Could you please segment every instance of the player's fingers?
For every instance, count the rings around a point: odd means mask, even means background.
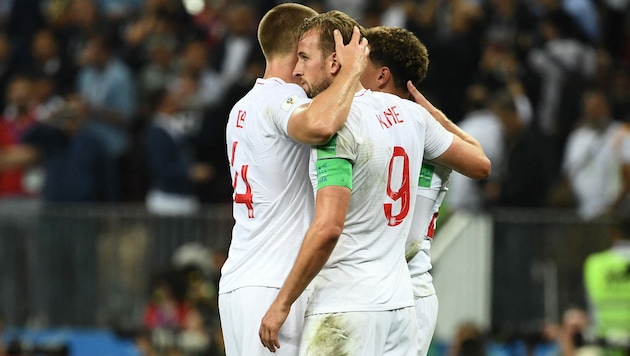
[[[362,40],[360,31],[358,27],[354,25],[351,40],[350,42],[361,43]]]
[[[362,37],[360,41],[360,46],[364,47],[369,54],[369,46],[368,39],[366,37]]]
[[[407,87],[415,102],[419,104],[425,108],[425,109],[429,110],[432,106],[428,101],[417,89],[413,83],[409,80],[407,83]]]
[[[408,90],[416,100],[417,103],[418,99],[419,98],[424,99],[424,96],[420,93],[410,79],[407,82],[407,88]]]
[[[262,324],[259,330],[259,336],[260,340],[264,347],[268,349],[273,352],[273,350],[269,347],[269,343],[266,341],[268,340],[267,335],[267,331]]]
[[[340,31],[337,29],[336,28],[333,32],[333,34],[336,48],[338,46],[343,46],[343,38]]]

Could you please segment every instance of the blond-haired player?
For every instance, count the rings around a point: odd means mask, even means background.
[[[296,84],[291,72],[297,60],[296,51],[298,39],[296,31],[305,19],[317,13],[304,5],[290,4],[277,5],[263,16],[258,29],[258,38],[266,60],[265,76],[257,80],[254,86],[231,110],[226,129],[227,150],[233,185],[233,214],[235,221],[227,259],[221,271],[219,287],[219,309],[227,356],[249,356],[270,354],[257,340],[258,324],[266,309],[275,298],[294,261],[313,214],[313,194],[308,173],[309,145],[327,142],[343,124],[347,116],[357,83],[367,62],[368,51],[366,41],[360,39],[358,32],[346,46],[340,43],[336,47],[338,62],[344,64],[340,79],[313,101],[307,98],[302,88]],[[295,355],[298,351],[306,301],[306,295],[298,299],[286,325],[278,333],[285,346],[278,354]]]

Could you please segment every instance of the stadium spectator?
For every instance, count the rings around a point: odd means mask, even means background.
[[[80,98],[75,95],[69,97],[63,107],[46,121],[35,123],[21,134],[19,144],[12,150],[4,153],[3,158],[4,168],[15,167],[25,167],[41,161],[46,173],[42,195],[42,199],[47,202],[86,202],[113,201],[115,197],[112,186],[113,182],[108,182],[106,173],[109,168],[106,158],[104,145],[98,136],[86,122],[87,116],[85,104]]]
[[[31,79],[26,76],[19,75],[12,78],[8,84],[7,93],[7,105],[0,117],[0,148],[5,156],[9,151],[13,151],[15,146],[19,145],[22,134],[36,122],[35,115],[32,106],[32,97],[33,83]],[[29,195],[24,185],[24,181],[25,167],[13,166],[0,170],[0,197],[23,197]]]
[[[181,80],[193,78],[198,84],[198,89],[197,94],[190,98],[189,104],[195,106],[199,109],[207,109],[219,104],[221,101],[225,88],[219,72],[210,66],[210,53],[204,42],[198,39],[193,39],[185,44],[178,62],[178,70],[179,78],[176,78],[171,84],[172,87],[182,85]]]
[[[162,43],[170,41],[176,43],[188,41],[194,27],[189,22],[185,15],[180,12],[178,7],[165,6],[164,2],[148,1],[138,14],[128,19],[121,27],[121,39],[122,45],[117,46],[122,57],[131,68],[135,72],[139,71],[152,58],[152,51],[156,43]],[[176,5],[179,2],[169,2]],[[178,47],[171,49],[178,50]]]
[[[6,96],[6,92],[9,81],[13,76],[15,72],[15,67],[11,48],[11,44],[7,35],[4,31],[0,30],[0,110],[4,111]]]
[[[449,185],[449,191],[445,197],[445,203],[451,211],[461,210],[475,212],[483,211],[494,204],[498,197],[499,185],[506,153],[505,144],[507,125],[515,126],[514,117],[516,110],[512,97],[505,93],[496,95],[488,94],[486,87],[475,85],[468,89],[470,111],[459,124],[460,128],[479,141],[485,153],[492,163],[492,171],[489,177],[483,181],[476,181],[456,172],[451,173]],[[502,115],[506,115],[503,120]]]
[[[135,81],[130,70],[116,55],[111,40],[104,35],[94,34],[89,37],[82,59],[82,65],[78,73],[77,90],[87,105],[90,119],[88,123],[99,135],[105,144],[107,157],[111,162],[112,170],[107,172],[113,182],[119,182],[116,188],[117,200],[122,200],[122,180],[120,172],[123,157],[127,154],[130,146],[130,128],[135,117],[136,101]]]
[[[608,99],[605,93],[598,91],[589,91],[582,97],[582,115],[580,123],[570,134],[568,138],[562,165],[562,171],[569,184],[575,199],[578,215],[585,220],[591,220],[606,214],[628,214],[627,205],[630,198],[630,136],[624,135],[625,131],[619,122],[612,118]]]
[[[421,2],[416,8],[415,14],[408,26],[426,46],[431,59],[427,76],[419,88],[431,102],[442,109],[446,115],[456,123],[460,122],[464,114],[461,103],[465,102],[466,94],[466,89],[471,83],[478,65],[481,51],[479,44],[483,42],[484,33],[483,22],[484,15],[482,8],[472,2],[461,0],[446,2],[435,0]]]
[[[501,45],[513,49],[519,59],[534,43],[536,31],[536,16],[529,5],[525,2],[514,0],[493,0],[484,5],[484,11],[486,15],[485,38],[487,42]]]
[[[77,94],[68,98],[66,103],[61,110],[50,117],[47,121],[35,123],[21,135],[20,144],[0,155],[0,168],[28,167],[39,162],[44,168],[45,176],[41,193],[44,211],[42,220],[37,225],[38,233],[42,238],[40,243],[29,247],[29,271],[49,280],[56,280],[57,289],[45,284],[28,285],[33,290],[28,301],[31,315],[56,325],[72,319],[77,323],[86,322],[90,317],[89,305],[80,301],[96,299],[96,288],[93,282],[96,274],[95,242],[96,226],[88,221],[76,221],[71,228],[62,228],[56,219],[52,218],[44,213],[55,209],[55,203],[93,203],[114,200],[112,182],[107,180],[109,168],[104,146],[99,137],[86,122],[87,118],[86,106]],[[68,315],[52,307],[60,303],[72,303],[76,314]],[[78,285],[73,296],[63,293]]]
[[[225,25],[226,31],[221,41],[213,49],[211,59],[212,66],[220,75],[221,85],[222,89],[231,86],[240,76],[244,70],[249,53],[256,50],[257,46],[256,31],[255,25],[258,21],[255,8],[245,3],[236,3],[229,6],[225,11]]]
[[[12,0],[14,1],[8,1],[9,10],[4,29],[6,29],[12,47],[13,55],[15,56],[16,64],[23,69],[28,68],[30,53],[30,42],[33,35],[37,30],[44,26],[45,20],[42,14],[39,2],[31,0],[23,1]]]
[[[579,97],[593,81],[596,71],[596,53],[594,47],[578,38],[571,17],[558,8],[539,21],[539,31],[543,42],[529,51],[527,59],[528,66],[540,77],[539,99],[537,105],[537,115],[539,124],[544,133],[553,137],[562,146],[579,113]]]
[[[157,94],[155,99],[156,111],[146,133],[146,150],[149,166],[151,188],[147,196],[147,207],[150,212],[157,214],[171,215],[188,214],[194,213],[199,207],[199,200],[195,190],[195,182],[211,179],[212,169],[209,165],[195,163],[190,142],[190,126],[187,118],[182,110],[182,103],[187,93],[181,91],[175,92],[164,90]]]
[[[168,269],[156,275],[150,284],[150,298],[144,307],[143,316],[143,324],[150,334],[150,341],[152,348],[160,354],[166,354],[174,352],[178,349],[178,335],[184,327],[191,308],[186,302],[185,297],[186,290],[185,281],[177,271],[172,269]]]
[[[60,53],[58,40],[51,28],[43,28],[36,32],[32,40],[31,49],[32,64],[30,70],[50,76],[54,81],[55,87],[60,94],[67,94],[74,91],[75,85],[76,69],[74,63]]]
[[[64,104],[64,100],[57,90],[57,85],[58,81],[54,78],[44,73],[38,73],[33,75],[32,84],[32,105],[35,118],[38,122],[48,121],[53,114],[61,109]]]
[[[136,79],[138,91],[138,102],[139,106],[138,110],[138,114],[142,116],[150,115],[153,108],[148,105],[148,101],[157,93],[166,88],[174,81],[177,74],[176,60],[178,55],[177,50],[177,39],[174,35],[163,34],[165,35],[153,37],[147,41],[147,45],[148,57],[146,62],[140,66]]]
[[[50,18],[50,25],[54,30],[59,42],[61,56],[70,60],[73,65],[80,66],[82,62],[83,51],[86,46],[90,36],[98,32],[107,34],[109,36],[113,31],[113,25],[103,18],[95,2],[88,0],[70,0],[64,4],[57,2],[56,6],[59,7],[54,11],[55,15]]]
[[[613,354],[626,355],[630,352],[630,311],[627,307],[630,303],[630,219],[619,220],[618,228],[611,247],[607,250],[594,253],[588,256],[584,264],[584,283],[589,302],[595,334],[602,346],[610,352],[616,349],[618,353],[609,353]]]
[[[447,354],[449,356],[481,356],[486,355],[486,341],[485,336],[481,328],[474,323],[470,322],[463,323],[457,328],[454,339],[451,344]]]

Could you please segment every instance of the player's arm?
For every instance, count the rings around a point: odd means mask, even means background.
[[[339,157],[326,151],[328,147],[318,148],[318,158],[316,165],[318,176],[318,187],[314,218],[307,232],[295,262],[281,290],[263,318],[258,332],[263,345],[273,352],[279,347],[278,334],[281,327],[289,313],[291,306],[312,280],[321,270],[330,256],[342,232],[350,200],[352,185],[352,163],[348,160]]]
[[[489,177],[491,170],[491,162],[485,154],[471,149],[471,145],[455,135],[454,135],[452,144],[450,146],[444,153],[436,158],[435,161],[460,173],[472,179],[483,179]]]
[[[264,346],[273,352],[280,347],[278,336],[279,330],[289,313],[292,305],[323,267],[330,256],[342,231],[350,199],[350,191],[347,187],[330,186],[320,189],[317,194],[316,207],[314,219],[306,235],[295,263],[277,297],[268,310],[262,320],[259,332],[260,339]]]
[[[472,179],[482,179],[489,176],[491,169],[491,163],[484,151],[480,143],[473,137],[460,128],[450,120],[446,116],[443,112],[434,106],[418,91],[411,81],[407,81],[407,87],[416,102],[425,108],[438,123],[454,135],[452,144],[444,153],[434,160]]]
[[[328,142],[332,137],[343,125],[349,113],[350,107],[361,75],[367,64],[369,53],[369,49],[367,45],[367,39],[361,37],[359,29],[355,27],[352,37],[348,45],[344,45],[342,36],[338,30],[334,31],[336,61],[340,64],[340,71],[329,87],[317,96],[309,103],[294,110],[288,123],[288,133],[294,140],[307,144],[320,144]]]

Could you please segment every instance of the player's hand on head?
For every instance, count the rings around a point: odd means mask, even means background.
[[[335,29],[334,32],[336,59],[342,67],[346,65],[361,74],[366,67],[369,59],[369,47],[367,38],[361,36],[360,29],[356,26],[354,26],[353,33],[350,42],[346,45],[344,45],[343,37],[339,30]]]

